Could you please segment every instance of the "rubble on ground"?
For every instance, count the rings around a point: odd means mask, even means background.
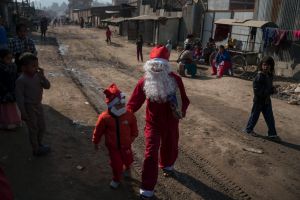
[[[294,105],[300,105],[300,84],[294,83],[295,84],[291,84],[281,85],[277,86],[277,94],[275,95],[274,96],[280,99],[288,101],[289,104]]]

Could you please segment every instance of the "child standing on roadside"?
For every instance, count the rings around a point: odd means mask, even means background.
[[[136,41],[137,54],[137,58],[138,62],[141,60],[143,62],[143,39],[142,35],[139,35],[139,36]]]
[[[107,25],[106,32],[106,40],[107,44],[111,44],[111,37],[112,33],[109,27]]]
[[[24,53],[20,58],[20,64],[22,68],[22,73],[19,77],[16,82],[16,97],[19,108],[20,108],[22,120],[26,122],[28,128],[30,141],[32,146],[34,156],[42,156],[48,154],[50,150],[49,146],[43,145],[42,141],[45,130],[45,122],[43,109],[42,104],[43,89],[50,89],[50,83],[45,76],[43,68],[39,68],[38,59],[36,56],[30,53]]]
[[[253,130],[258,120],[261,112],[263,115],[265,120],[268,127],[268,138],[276,140],[281,139],[277,135],[273,113],[270,95],[276,92],[273,86],[273,78],[275,62],[271,56],[264,57],[259,66],[259,71],[254,80],[253,84],[254,96],[253,105],[250,117],[246,128],[244,132],[255,136],[256,135]]]
[[[16,128],[20,126],[22,122],[21,120],[21,116],[16,104],[15,89],[15,83],[17,76],[17,66],[12,63],[13,56],[12,55],[9,50],[5,49],[0,49],[0,129],[7,129],[11,130]]]
[[[134,115],[126,110],[125,99],[125,95],[119,90],[115,84],[112,84],[109,88],[104,91],[104,93],[106,96],[106,102],[108,106],[108,110],[104,111],[99,117],[93,134],[93,142],[97,151],[99,149],[98,145],[100,142],[102,136],[105,136],[105,144],[109,152],[110,159],[110,163],[112,170],[113,174],[113,178],[109,186],[113,189],[117,189],[120,183],[122,174],[123,172],[125,177],[129,175],[130,167],[133,161],[133,156],[131,148],[131,145],[135,139],[138,135],[137,121]]]

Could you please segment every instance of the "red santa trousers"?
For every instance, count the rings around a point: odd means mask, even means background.
[[[132,150],[127,148],[125,149],[108,148],[110,159],[110,164],[112,169],[113,175],[113,180],[117,182],[120,182],[124,168],[123,169],[124,165],[126,169],[129,169],[131,164],[133,163],[133,157]]]
[[[167,123],[169,125],[164,127],[164,129],[158,130],[156,129],[148,123],[145,128],[145,143],[146,141],[145,155],[142,174],[142,189],[147,190],[154,190],[157,181],[158,175],[158,162],[160,168],[163,168],[173,166],[177,158],[178,154],[178,141],[179,137],[178,122],[175,121]],[[159,157],[159,152],[160,154],[160,160]]]

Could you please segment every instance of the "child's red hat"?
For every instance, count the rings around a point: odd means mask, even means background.
[[[105,89],[103,93],[106,95],[106,99],[105,100],[109,108],[113,107],[113,106],[121,101],[125,96],[118,88],[116,85],[117,84],[112,83],[114,84],[110,85],[107,89]]]

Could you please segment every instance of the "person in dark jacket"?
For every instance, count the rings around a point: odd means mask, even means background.
[[[40,22],[41,35],[41,39],[46,40],[46,34],[48,27],[48,19],[45,17],[43,17]]]
[[[143,45],[144,41],[143,43],[143,39],[142,35],[138,35],[140,36],[138,37],[136,42],[137,52],[137,59],[139,63],[141,57],[141,59],[142,63],[143,61],[143,53],[142,49]]]
[[[8,43],[7,32],[5,28],[5,22],[3,18],[2,19],[0,15],[0,49],[4,49],[8,48]]]
[[[255,78],[253,82],[254,97],[252,111],[246,128],[244,131],[248,134],[255,135],[253,130],[258,120],[261,112],[263,114],[265,121],[268,127],[268,137],[271,139],[279,139],[276,132],[274,116],[273,115],[271,100],[270,96],[277,91],[273,86],[273,79],[274,69],[275,63],[272,57],[268,56],[264,57],[259,66],[259,71]]]
[[[13,130],[21,125],[22,122],[18,107],[17,108],[15,93],[15,82],[17,78],[17,67],[12,62],[13,57],[9,50],[7,49],[0,49],[0,129]]]

